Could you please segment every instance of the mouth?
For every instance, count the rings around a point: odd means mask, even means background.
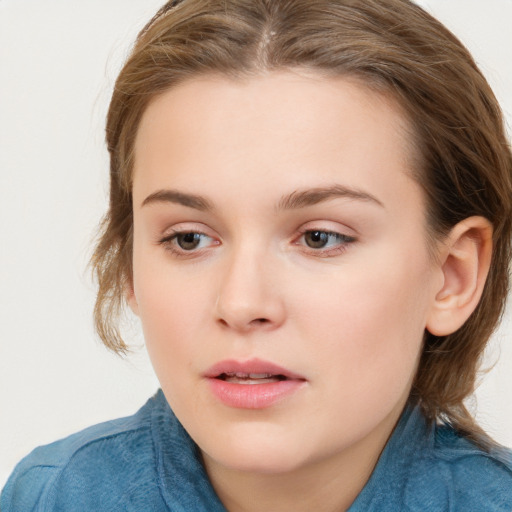
[[[230,373],[222,373],[215,378],[226,382],[245,385],[254,385],[277,382],[288,380],[287,376],[281,374],[261,373],[228,372]]]
[[[289,370],[274,363],[255,358],[247,361],[228,360],[222,361],[212,366],[204,375],[206,377],[239,384],[260,384],[290,380],[298,380],[303,381],[307,380],[303,376]]]
[[[216,364],[203,375],[209,383],[209,387],[213,395],[226,406],[238,409],[264,409],[282,401],[302,388],[307,381],[304,377],[279,366],[273,363],[257,359],[246,361],[227,360]]]

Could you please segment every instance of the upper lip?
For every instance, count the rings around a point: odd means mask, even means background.
[[[204,373],[204,377],[209,378],[216,378],[223,374],[261,374],[278,375],[286,377],[287,379],[300,380],[306,380],[304,377],[298,374],[271,362],[255,358],[246,361],[230,360],[224,360],[215,364]]]

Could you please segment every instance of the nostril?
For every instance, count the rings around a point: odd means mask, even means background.
[[[248,324],[254,326],[259,325],[265,325],[271,322],[270,321],[268,318],[256,318],[251,322]]]

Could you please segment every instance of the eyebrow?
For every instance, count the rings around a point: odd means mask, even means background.
[[[283,197],[279,202],[277,206],[277,210],[283,210],[296,209],[314,205],[334,198],[345,198],[358,200],[373,203],[384,208],[384,204],[374,196],[364,191],[340,185],[334,185],[332,186],[315,188],[295,191],[288,195]]]
[[[335,198],[345,198],[358,200],[373,203],[384,208],[383,203],[374,196],[364,191],[340,185],[335,185],[327,187],[319,187],[302,190],[297,190],[281,198],[277,205],[277,210],[286,210],[297,209],[315,205],[322,202]],[[210,211],[214,209],[212,204],[209,200],[202,196],[169,189],[164,189],[155,192],[146,197],[142,203],[142,207],[150,204],[161,203],[172,203],[181,205],[203,211]]]
[[[141,206],[143,207],[149,204],[160,203],[173,203],[196,209],[203,211],[209,211],[213,209],[212,203],[205,198],[201,196],[168,189],[165,189],[154,192],[145,198]]]

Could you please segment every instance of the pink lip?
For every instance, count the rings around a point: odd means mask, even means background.
[[[208,381],[211,391],[224,404],[231,407],[245,409],[260,409],[268,407],[284,399],[304,386],[306,379],[302,376],[288,370],[273,363],[257,359],[252,359],[247,361],[228,360],[219,362],[206,371],[204,376]],[[229,382],[220,378],[221,374],[236,374],[234,373],[255,374],[267,374],[283,376],[285,379],[272,382],[249,384],[242,384],[235,382]]]

